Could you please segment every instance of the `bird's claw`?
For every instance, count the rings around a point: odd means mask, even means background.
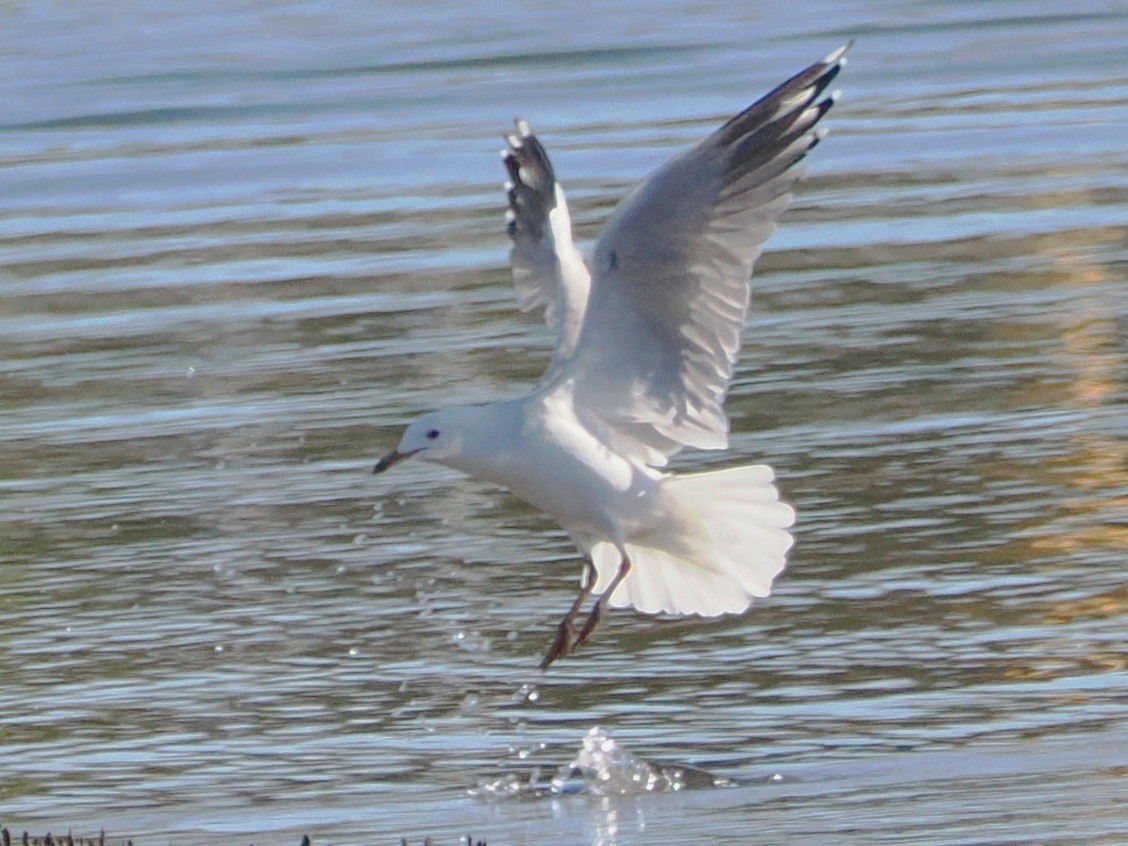
[[[540,670],[545,670],[557,659],[568,655],[577,644],[573,642],[575,631],[573,616],[569,615],[563,619],[559,625],[553,642],[540,665]]]
[[[588,641],[600,621],[602,616],[602,602],[596,602],[577,635],[574,620],[575,614],[568,614],[559,625],[554,640],[539,668],[545,671],[556,659],[565,657]]]

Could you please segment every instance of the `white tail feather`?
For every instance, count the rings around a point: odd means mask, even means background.
[[[645,613],[697,614],[706,617],[746,611],[754,597],[768,596],[773,579],[785,568],[787,552],[794,541],[786,528],[794,523],[795,511],[779,500],[772,470],[763,464],[702,473],[666,477],[661,486],[667,520],[659,529],[633,537],[624,545],[632,565],[628,575],[608,600],[613,607],[633,607]],[[620,555],[614,544],[605,541],[594,544],[590,553],[598,574],[595,592],[605,591],[620,565]]]

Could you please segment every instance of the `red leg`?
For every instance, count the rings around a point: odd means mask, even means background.
[[[541,663],[540,669],[545,670],[558,658],[565,656],[570,653],[577,644],[573,642],[575,631],[575,621],[580,609],[593,590],[596,580],[596,572],[594,566],[590,560],[585,563],[584,577],[579,594],[570,609],[559,624],[553,643]]]
[[[631,567],[631,563],[628,557],[624,554],[617,572],[606,590],[600,595],[574,643],[572,645],[572,649],[577,648],[585,643],[596,628],[602,617],[604,605],[610,598],[621,583],[627,576]]]

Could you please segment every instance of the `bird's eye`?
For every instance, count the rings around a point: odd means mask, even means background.
[[[435,429],[430,429],[426,434],[427,439],[433,440],[438,438],[440,434],[439,430]]]

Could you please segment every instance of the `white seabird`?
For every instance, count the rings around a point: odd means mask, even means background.
[[[561,622],[542,669],[588,640],[607,604],[653,613],[711,616],[746,611],[754,598],[768,596],[773,579],[785,566],[795,512],[779,499],[769,466],[755,465],[677,475],[661,469],[683,447],[718,450],[727,447],[728,420],[723,407],[748,311],[752,268],[802,173],[795,166],[824,135],[815,127],[837,98],[823,94],[845,63],[845,46],[790,79],[726,123],[698,145],[667,162],[623,199],[604,227],[588,263],[574,245],[565,196],[542,145],[521,120],[502,154],[508,174],[508,223],[514,284],[521,310],[544,307],[546,323],[560,334],[549,368],[528,396],[484,405],[435,411],[408,426],[397,448],[376,463],[378,473],[413,455],[498,484],[555,518],[587,557],[579,596]],[[575,621],[588,596],[600,595],[578,633]]]

